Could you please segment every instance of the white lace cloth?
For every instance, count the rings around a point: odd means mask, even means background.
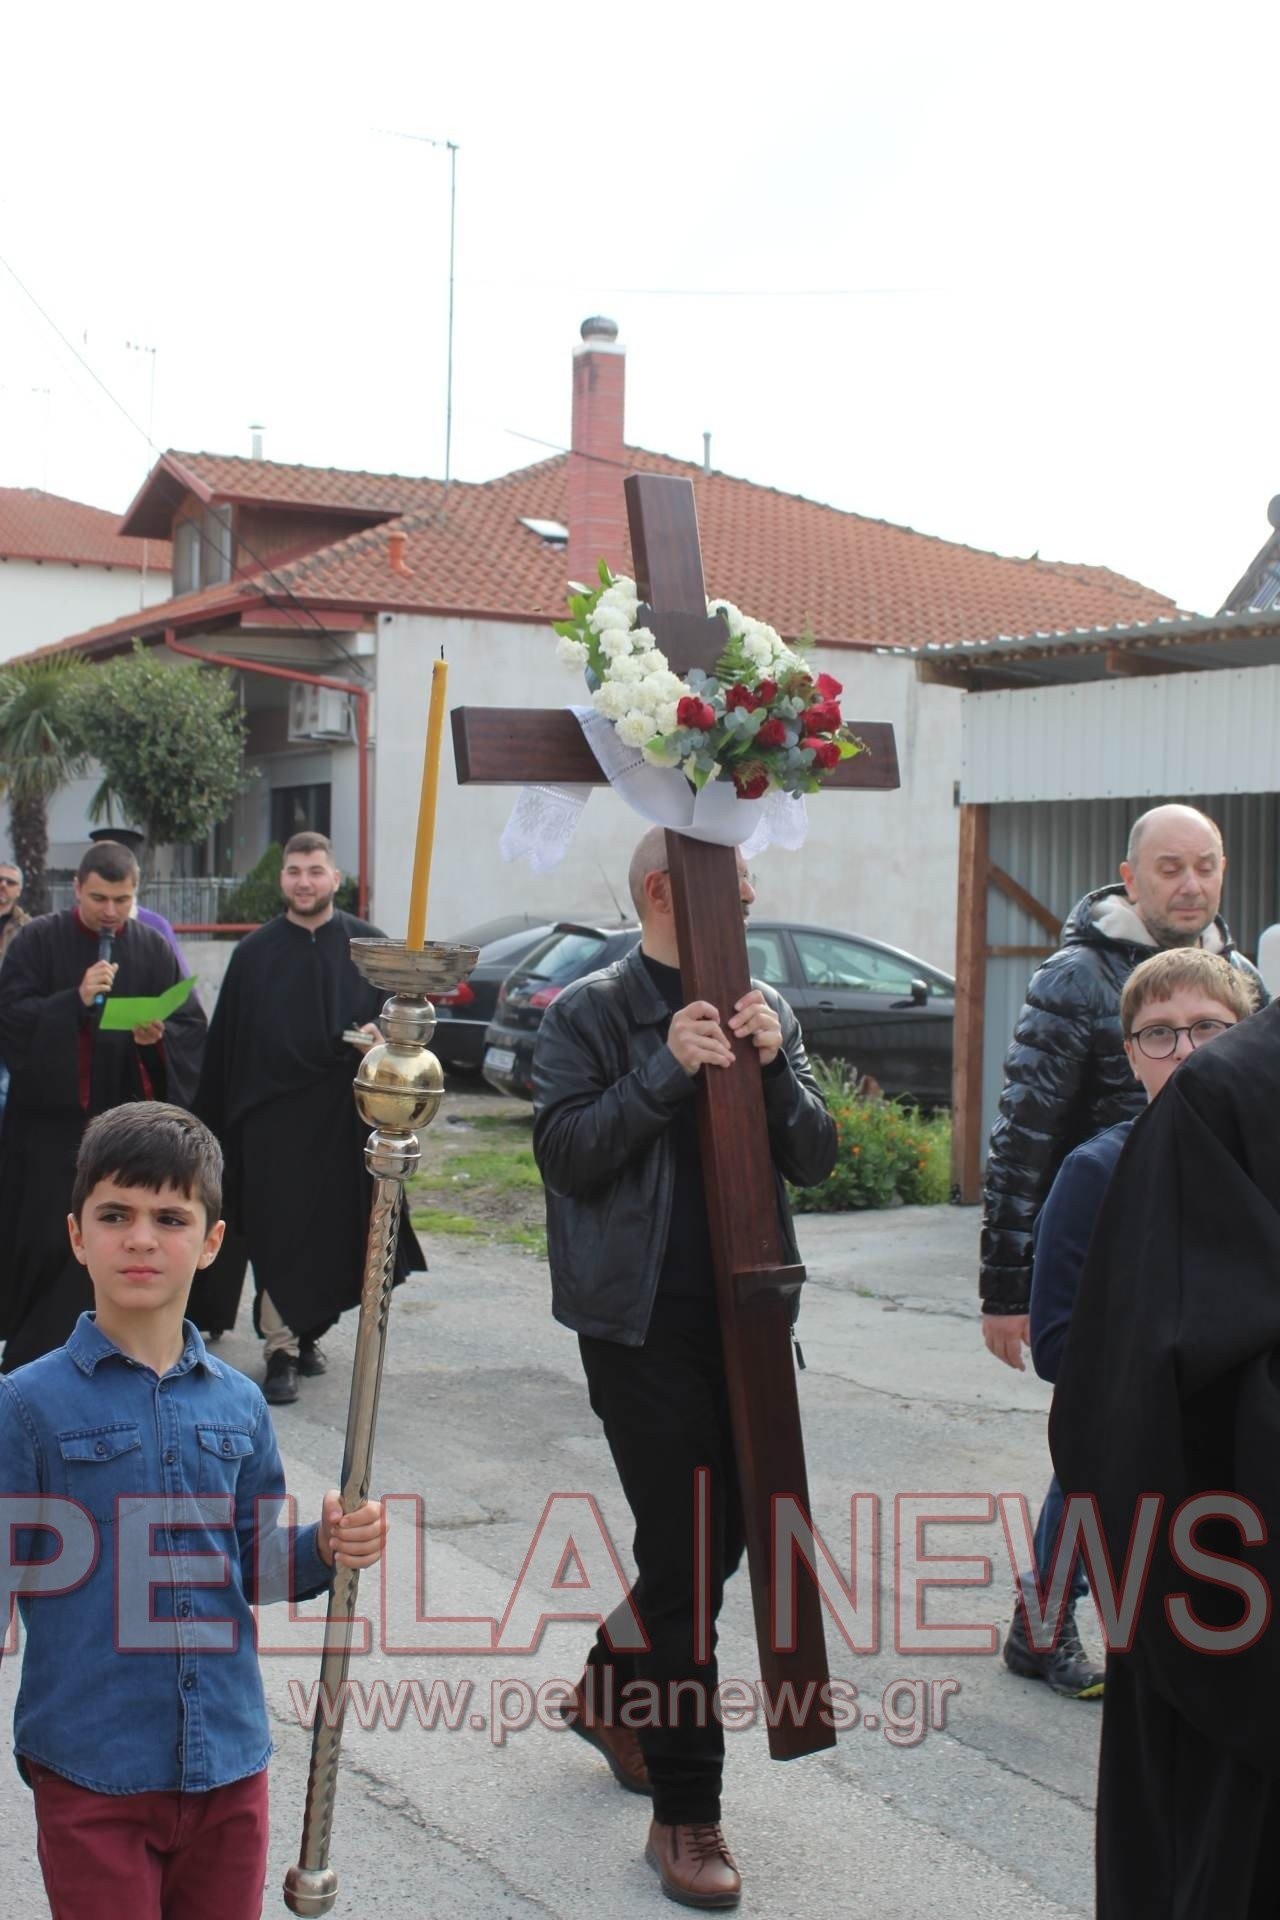
[[[640,750],[624,746],[611,722],[589,706],[572,707],[596,759],[616,793],[645,820],[714,844],[740,846],[749,859],[773,843],[793,851],[802,846],[808,830],[804,798],[773,792],[756,801],[741,800],[728,780],[715,780],[696,793],[680,770],[651,766]],[[535,874],[550,871],[563,859],[592,788],[584,785],[528,785],[521,791],[499,841],[503,861],[527,860]]]

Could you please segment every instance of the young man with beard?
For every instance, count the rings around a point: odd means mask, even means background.
[[[265,1398],[277,1405],[297,1400],[299,1375],[320,1374],[326,1364],[317,1342],[344,1309],[358,1305],[373,1187],[363,1159],[367,1133],[352,1096],[355,1061],[344,1030],[363,1026],[380,1039],[374,1022],[386,995],[363,980],[349,957],[351,938],[382,937],[379,930],[334,906],[341,879],[327,837],[306,831],[293,836],[285,847],[280,884],[286,912],[241,940],[229,964],[213,1019],[195,1109],[220,1139],[226,1159],[227,1215],[242,1237],[254,1271],[258,1324],[266,1344]],[[425,1269],[407,1214],[403,1219],[396,1272]]]
[[[635,849],[628,878],[642,929],[641,944],[620,961],[565,988],[543,1018],[534,1054],[535,1155],[545,1182],[554,1316],[577,1333],[592,1408],[600,1420],[635,1523],[636,1580],[630,1602],[646,1633],[644,1651],[623,1653],[602,1627],[564,1719],[601,1752],[624,1789],[654,1797],[646,1854],[668,1899],[696,1908],[736,1908],[742,1885],[720,1823],[724,1735],[711,1703],[717,1687],[714,1626],[726,1580],[740,1562],[744,1541],[694,1101],[700,1074],[738,1071],[728,1032],[758,1050],[785,1258],[799,1260],[782,1180],[806,1186],[824,1179],[835,1161],[837,1134],[811,1073],[794,1013],[771,988],[754,988],[732,1008],[685,1002],[664,831],[653,827]],[[709,1471],[711,1655],[696,1658],[694,1618],[695,1472]],[[634,1732],[623,1713],[638,1685],[658,1698],[657,1722]],[[756,896],[740,854],[740,889],[744,918]]]

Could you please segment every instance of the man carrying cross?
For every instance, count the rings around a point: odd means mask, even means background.
[[[641,944],[624,960],[565,989],[544,1016],[534,1056],[535,1152],[546,1188],[554,1315],[577,1333],[592,1406],[600,1419],[636,1525],[634,1548],[638,1574],[631,1598],[648,1640],[643,1653],[616,1652],[602,1627],[565,1720],[601,1750],[622,1786],[654,1797],[646,1856],[670,1899],[698,1908],[736,1907],[742,1884],[720,1827],[723,1728],[715,1713],[715,1623],[725,1580],[742,1558],[744,1535],[694,1097],[699,1076],[735,1070],[729,1032],[754,1044],[761,1065],[780,1237],[791,1263],[798,1257],[782,1179],[806,1186],[824,1178],[834,1163],[837,1133],[809,1069],[794,1013],[770,987],[755,987],[728,1010],[684,997],[665,832],[655,827],[644,834],[631,861],[630,888],[642,928]],[[695,1619],[695,1538],[709,1543],[704,1582],[709,1618]],[[740,853],[739,889],[744,919],[756,896]],[[639,1737],[619,1717],[630,1699]]]

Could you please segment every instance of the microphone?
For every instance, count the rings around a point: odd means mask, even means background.
[[[98,962],[110,962],[112,958],[115,937],[113,932],[101,931],[99,935],[98,950]],[[93,1003],[94,1007],[103,1007],[105,1000],[105,992],[100,991],[95,995]]]

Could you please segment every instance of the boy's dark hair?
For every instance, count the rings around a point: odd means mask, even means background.
[[[140,877],[138,862],[131,851],[120,843],[107,840],[93,844],[82,858],[76,876],[81,884],[92,874],[117,885],[131,879],[136,885]]]
[[[287,860],[290,854],[324,852],[333,863],[333,850],[331,841],[325,835],[309,830],[294,834],[285,844],[282,857]]]
[[[166,1103],[140,1101],[113,1108],[93,1119],[84,1133],[77,1158],[70,1211],[79,1224],[85,1202],[94,1187],[107,1179],[125,1187],[139,1187],[154,1191],[170,1184],[204,1205],[208,1227],[221,1218],[223,1154],[213,1134],[188,1111]]]

